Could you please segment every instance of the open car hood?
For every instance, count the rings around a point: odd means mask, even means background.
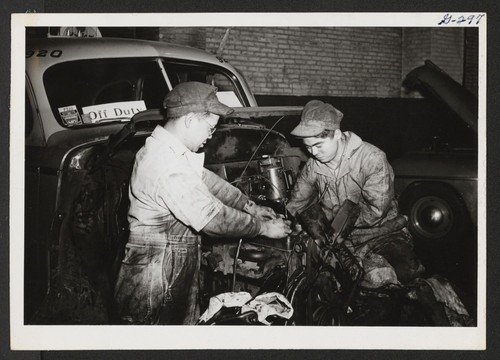
[[[120,131],[110,135],[102,151],[93,166],[93,170],[97,169],[107,161],[116,151],[120,146],[137,133],[143,131],[151,132],[156,125],[164,121],[164,114],[162,110],[158,109],[150,109],[135,114],[130,121],[122,127]],[[302,106],[275,106],[271,107],[249,107],[235,108],[235,111],[226,118],[222,120],[218,130],[223,130],[228,128],[245,129],[266,129],[266,126],[252,121],[267,118],[272,118],[276,117],[281,118],[295,116],[299,116],[303,108]]]
[[[303,108],[303,106],[263,106],[261,107],[247,107],[235,108],[235,111],[228,117],[243,119],[261,118],[265,117],[278,116],[293,116],[300,115]]]
[[[465,121],[465,123],[477,133],[478,114],[477,109],[477,98],[460,84],[454,80],[442,70],[429,60],[426,60],[424,65],[416,68],[409,72],[403,82],[403,86],[409,90],[417,90],[425,96],[430,95],[438,99],[444,103],[461,118]]]

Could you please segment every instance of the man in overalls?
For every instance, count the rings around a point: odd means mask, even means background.
[[[442,326],[469,326],[472,322],[462,303],[446,279],[434,277],[424,280],[425,269],[413,250],[412,238],[407,229],[407,218],[399,213],[394,191],[394,174],[384,152],[373,145],[365,142],[353,132],[340,130],[340,124],[344,114],[331,105],[318,100],[312,100],[305,105],[301,115],[301,121],[291,134],[301,139],[307,150],[312,156],[303,167],[294,186],[286,209],[294,216],[314,216],[309,222],[331,224],[343,203],[348,199],[359,205],[360,213],[352,231],[346,240],[346,245],[360,261],[365,272],[362,285],[368,288],[376,288],[392,284],[407,284],[409,291],[408,296],[417,300],[426,310],[432,324]],[[447,306],[448,312],[444,311],[447,303],[453,303],[454,307]]]
[[[198,300],[198,277],[200,262],[200,232],[215,237],[254,237],[260,235],[270,238],[284,238],[290,231],[289,223],[280,218],[269,208],[256,205],[235,187],[203,167],[204,153],[196,153],[211,138],[220,117],[230,115],[234,110],[218,101],[215,87],[197,81],[178,84],[164,99],[167,117],[165,126],[157,126],[142,148],[137,153],[129,189],[130,207],[128,215],[130,234],[115,290],[115,297],[118,315],[122,321],[132,324],[195,324],[199,315]]]
[[[302,139],[307,150],[312,156],[307,162],[299,175],[286,209],[294,216],[304,211],[313,202],[319,203],[328,223],[332,222],[342,204],[348,199],[359,205],[360,213],[349,239],[351,250],[363,261],[366,273],[364,281],[367,286],[376,287],[393,282],[407,283],[423,273],[423,268],[413,251],[412,239],[406,227],[407,219],[399,213],[394,191],[394,174],[384,152],[376,147],[364,141],[354,133],[349,131],[342,132],[339,126],[344,115],[331,105],[317,100],[313,100],[306,104],[302,112],[301,121],[291,134]]]

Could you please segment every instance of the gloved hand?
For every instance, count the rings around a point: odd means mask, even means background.
[[[277,219],[278,217],[274,210],[268,207],[258,205],[254,202],[250,200],[248,200],[243,209],[245,212],[261,220],[266,220]]]
[[[314,205],[310,206],[304,211],[297,215],[297,219],[309,236],[322,242],[326,242],[327,240],[325,236],[329,230],[329,226],[328,221],[324,213],[319,204]]]
[[[262,222],[262,231],[261,235],[274,239],[278,239],[285,238],[291,231],[290,225],[292,221],[286,220],[281,219],[283,218],[278,218]]]

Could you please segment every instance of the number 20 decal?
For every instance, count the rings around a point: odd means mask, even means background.
[[[61,56],[62,54],[62,50],[53,50],[49,52],[48,50],[27,50],[26,53],[26,58],[29,58],[34,56],[37,57],[52,57],[57,58]]]

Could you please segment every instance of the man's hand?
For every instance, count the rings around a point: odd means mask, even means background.
[[[278,218],[262,222],[263,227],[263,231],[261,235],[274,239],[280,239],[285,237],[290,234],[291,230],[290,226],[291,222],[287,220],[283,220],[282,218]]]
[[[248,200],[243,209],[245,212],[261,220],[266,220],[277,219],[278,217],[274,210],[268,207],[258,205],[253,202],[254,201]]]

